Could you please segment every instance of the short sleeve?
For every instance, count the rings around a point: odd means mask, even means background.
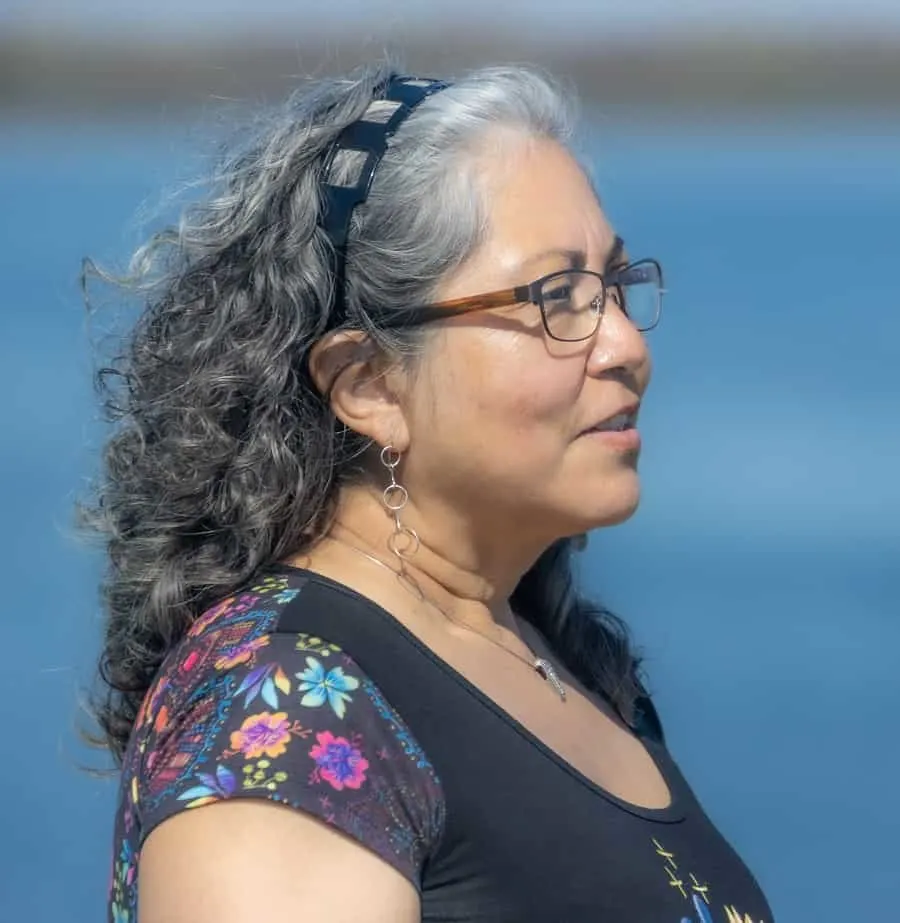
[[[438,839],[443,822],[443,801],[439,779],[424,752],[376,686],[341,649],[319,638],[279,632],[233,635],[212,630],[192,640],[165,669],[139,720],[145,731],[137,746],[140,753],[130,787],[142,841],[156,825],[171,815],[229,798],[261,798],[283,803],[333,825],[379,855],[419,887],[422,866]]]

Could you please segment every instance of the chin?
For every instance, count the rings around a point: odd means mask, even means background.
[[[608,527],[617,525],[625,522],[631,518],[637,510],[639,503],[636,501],[628,507],[618,510],[613,514],[609,516],[599,523],[595,528]]]
[[[568,476],[552,495],[542,497],[537,505],[528,505],[527,520],[531,525],[539,523],[546,539],[550,541],[624,523],[634,515],[638,508],[641,496],[640,480],[635,468],[628,469],[592,471],[589,477]]]
[[[637,477],[633,476],[630,484],[621,484],[615,491],[610,490],[611,485],[607,483],[602,491],[597,493],[593,503],[588,503],[588,498],[584,496],[580,497],[580,505],[576,507],[579,518],[583,519],[584,523],[580,530],[585,531],[618,525],[630,519],[638,509],[640,501],[640,487]]]

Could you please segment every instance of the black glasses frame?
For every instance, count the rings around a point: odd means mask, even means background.
[[[656,259],[644,258],[604,273],[580,269],[556,270],[530,283],[492,292],[452,299],[424,306],[379,314],[378,321],[383,328],[410,328],[476,311],[528,303],[536,304],[540,311],[544,330],[551,339],[563,342],[580,342],[593,336],[600,325],[611,290],[619,290],[617,305],[627,314],[627,300],[622,297],[623,290],[632,285],[658,279],[660,296],[655,318],[650,325],[636,327],[641,332],[646,332],[656,327],[661,316],[662,300],[665,291],[662,268]],[[590,276],[600,281],[601,291],[591,304],[597,318],[591,333],[575,338],[565,338],[554,335],[549,326],[544,299],[544,287],[548,281],[574,274]]]

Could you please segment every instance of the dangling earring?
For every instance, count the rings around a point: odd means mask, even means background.
[[[396,481],[395,471],[401,460],[401,453],[393,449],[389,444],[381,450],[380,456],[383,466],[387,469],[391,483],[383,490],[382,503],[394,520],[395,528],[388,540],[388,548],[401,562],[413,556],[420,547],[420,540],[415,530],[403,525],[400,518],[400,512],[406,507],[409,498],[408,490]]]

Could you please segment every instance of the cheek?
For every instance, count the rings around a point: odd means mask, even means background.
[[[460,353],[449,370],[446,395],[456,396],[449,404],[442,400],[442,409],[454,415],[459,423],[470,430],[470,438],[483,442],[488,434],[498,447],[517,445],[524,449],[523,443],[535,443],[530,446],[535,451],[540,441],[569,431],[572,424],[573,410],[584,381],[584,365],[574,357],[556,358],[548,355],[541,341],[535,342],[533,337],[506,337],[499,335],[487,338],[475,348]]]

